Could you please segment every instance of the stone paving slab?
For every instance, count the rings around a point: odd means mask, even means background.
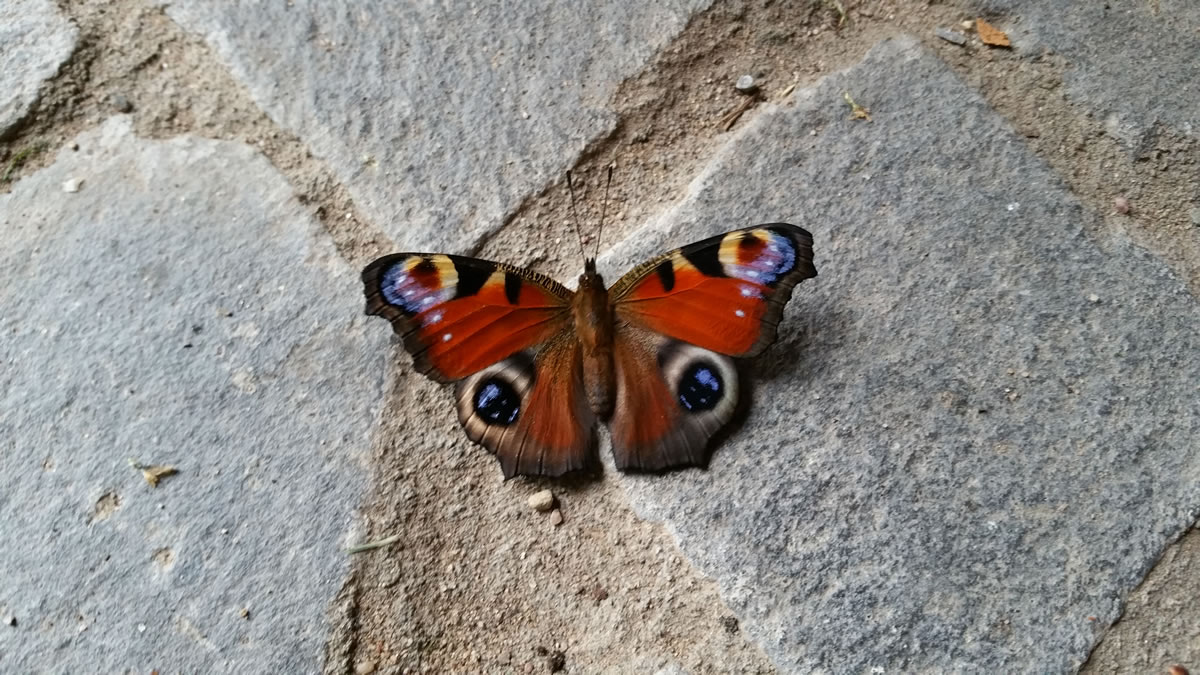
[[[546,0],[512,3],[332,3],[303,0],[285,3],[220,3],[174,0],[162,3],[169,15],[187,30],[204,35],[274,122],[295,133],[328,164],[350,191],[357,207],[403,249],[464,251],[499,228],[524,199],[564,175],[589,140],[603,136],[616,125],[607,103],[618,82],[636,72],[710,0],[673,0],[656,4],[598,0],[566,4]]]
[[[751,223],[788,220],[814,231],[819,277],[799,286],[776,345],[757,361],[756,404],[743,427],[717,449],[710,468],[652,477],[622,476],[638,513],[665,522],[691,560],[715,579],[746,630],[782,670],[793,672],[1069,672],[1078,667],[1165,546],[1200,515],[1200,336],[1200,306],[1161,261],[1121,239],[1099,241],[1082,226],[1092,218],[1004,121],[935,57],[907,38],[880,43],[859,65],[796,93],[793,104],[761,113],[695,180],[685,203],[614,249],[601,264],[609,275],[664,248]],[[851,119],[843,92],[871,110],[871,121]]]
[[[240,144],[183,137],[164,142],[136,138],[127,118],[115,118],[77,138],[78,151],[62,150],[54,164],[24,179],[0,199],[0,276],[0,510],[5,514],[0,542],[0,613],[17,623],[0,626],[0,671],[23,672],[312,672],[318,669],[327,630],[326,609],[345,579],[353,516],[364,486],[367,439],[381,399],[388,349],[378,330],[363,331],[357,277],[294,197],[286,180],[255,150]],[[152,488],[128,462],[171,465],[181,472]]]
[[[5,0],[0,6],[0,138],[4,138],[24,117],[37,99],[40,87],[44,81],[54,76],[75,49],[77,30],[50,0]]]
[[[1184,134],[1200,138],[1200,18],[1200,4],[1192,0],[1155,0],[1147,2],[1076,2],[1072,0],[974,0],[980,10],[1005,17],[1001,24],[1009,31],[1017,51],[1033,55],[1048,50],[1065,58],[1070,65],[1066,75],[1067,93],[1105,123],[1106,129],[1137,155],[1153,148],[1155,125],[1164,124]]]

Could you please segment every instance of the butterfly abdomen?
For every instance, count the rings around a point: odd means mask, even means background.
[[[596,272],[594,259],[585,262],[585,271],[580,277],[577,290],[571,302],[576,334],[582,348],[584,386],[589,406],[594,414],[601,419],[607,419],[611,414],[615,400],[615,377],[613,367],[613,345],[614,317],[608,294],[601,276]]]

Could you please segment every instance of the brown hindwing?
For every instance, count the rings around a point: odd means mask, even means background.
[[[618,469],[653,471],[682,466],[705,466],[708,460],[708,442],[732,417],[737,407],[739,392],[738,374],[733,360],[715,352],[648,332],[634,326],[619,323],[615,348],[615,367],[617,375],[617,403],[610,425],[615,463]]]
[[[594,433],[595,419],[588,406],[583,389],[582,369],[578,342],[570,335],[564,333],[535,352],[521,352],[460,381],[455,388],[459,418],[469,437],[495,454],[500,462],[506,478],[521,475],[557,476],[587,467],[594,459],[595,437]]]

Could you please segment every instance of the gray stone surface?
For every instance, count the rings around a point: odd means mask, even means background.
[[[1017,51],[1032,55],[1049,50],[1064,57],[1070,65],[1065,79],[1070,98],[1087,106],[1109,131],[1137,155],[1151,148],[1155,124],[1162,124],[1189,135],[1200,137],[1200,3],[1190,0],[1156,0],[1144,2],[1076,2],[1072,0],[974,0],[980,10],[1004,17],[996,22],[1010,33]]]
[[[715,579],[746,630],[785,672],[1068,672],[1079,666],[1163,548],[1200,514],[1200,395],[1200,307],[1163,263],[1121,239],[1099,240],[1082,227],[1091,217],[983,100],[913,41],[902,39],[879,44],[859,65],[796,94],[793,104],[764,112],[721,152],[678,208],[613,250],[602,266],[609,274],[664,248],[744,224],[785,219],[809,227],[815,234],[819,277],[799,287],[776,345],[758,360],[755,405],[744,426],[716,450],[711,468],[653,477],[623,476],[637,512],[665,522],[691,560]],[[871,109],[872,121],[851,120],[842,92]]]
[[[378,330],[363,331],[357,278],[295,198],[288,183],[260,154],[245,145],[184,137],[161,143],[134,137],[126,118],[115,118],[77,138],[79,151],[62,150],[54,164],[20,181],[0,202],[5,245],[0,251],[0,497],[0,615],[16,617],[17,626],[0,625],[0,671],[19,672],[315,672],[327,633],[326,608],[344,581],[354,511],[362,495],[368,434],[377,414],[388,350]],[[173,464],[181,472],[152,489],[129,464]],[[82,178],[79,193],[64,193],[61,185]]]
[[[462,251],[500,227],[526,197],[562,177],[589,140],[608,134],[617,121],[605,107],[618,82],[638,71],[708,0],[672,0],[658,4],[597,0],[566,4],[547,0],[507,3],[330,3],[326,2],[216,3],[193,0],[173,0],[164,4],[169,15],[187,29],[204,35],[273,120],[299,135],[314,153],[325,159],[351,192],[357,207],[403,248]]]
[[[4,138],[24,117],[36,100],[41,83],[54,75],[75,49],[77,30],[50,0],[6,0],[0,3],[0,138]]]
[[[1102,675],[1110,673],[1165,673],[1173,675],[1167,668],[1175,663],[1194,669],[1200,664],[1200,611],[1195,602],[1200,593],[1200,527],[1190,531],[1166,551],[1137,590],[1129,596],[1121,619],[1092,653],[1082,673],[1086,675]]]

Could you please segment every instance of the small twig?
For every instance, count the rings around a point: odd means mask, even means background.
[[[829,8],[837,12],[839,16],[839,20],[837,26],[840,29],[845,23],[847,19],[847,13],[842,3],[838,0],[824,0],[824,4]]]
[[[757,96],[752,95],[747,97],[738,107],[723,117],[719,123],[723,128],[724,131],[729,131],[743,113],[755,104],[759,100]]]
[[[346,549],[346,554],[355,554],[385,547],[395,543],[400,540],[401,535],[394,535],[389,537],[355,546]]]

